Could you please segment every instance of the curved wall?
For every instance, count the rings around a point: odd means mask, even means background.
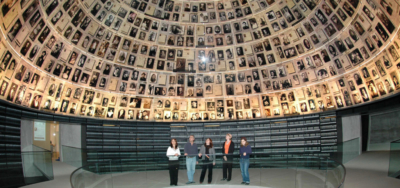
[[[186,142],[187,134],[195,133],[203,135],[197,137],[197,141],[202,142],[204,138],[211,137],[217,142],[221,142],[221,136],[228,131],[235,134],[235,140],[244,135],[250,139],[258,156],[268,157],[277,159],[301,154],[336,157],[340,157],[341,149],[337,146],[342,140],[342,131],[341,116],[357,113],[367,114],[371,112],[383,111],[398,108],[400,103],[400,95],[393,95],[382,99],[341,110],[324,113],[278,118],[238,121],[188,122],[149,122],[122,120],[110,120],[98,118],[85,118],[62,115],[20,106],[6,101],[0,101],[0,117],[2,121],[0,128],[0,139],[1,161],[9,163],[2,166],[2,172],[7,173],[0,179],[11,186],[19,183],[24,184],[22,166],[20,154],[21,146],[21,119],[36,119],[81,124],[83,129],[82,146],[93,155],[89,157],[85,155],[84,161],[92,161],[108,159],[119,160],[135,159],[144,155],[161,156],[157,159],[164,159],[165,146],[160,147],[160,142],[155,142],[155,138],[160,138],[167,142],[172,137],[177,137],[180,143]],[[267,146],[273,143],[294,143],[298,145],[278,146]],[[272,140],[267,140],[284,135],[288,139]],[[315,134],[321,137],[309,139],[305,136]],[[315,142],[300,145],[301,140]],[[114,125],[116,126],[102,126],[103,124]],[[318,148],[313,151],[307,148]],[[328,119],[322,118],[328,114]],[[142,151],[144,146],[147,151]],[[93,131],[97,134],[89,134]],[[250,131],[253,136],[248,135]],[[337,127],[332,130],[332,126]],[[307,129],[311,127],[315,130]]]
[[[335,109],[341,109],[383,98],[397,92],[400,87],[398,77],[398,21],[397,17],[399,6],[395,1],[309,1],[209,1],[205,2],[169,1],[83,1],[64,0],[44,1],[28,1],[6,2],[2,3],[1,26],[2,37],[0,66],[1,72],[0,98],[19,105],[64,115],[126,120],[144,120],[167,121],[250,119],[309,114]]]

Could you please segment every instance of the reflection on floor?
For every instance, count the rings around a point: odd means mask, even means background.
[[[389,162],[389,152],[366,152],[345,164],[347,170],[347,174],[344,187],[349,188],[400,188],[400,180],[388,177],[387,173]],[[261,171],[257,169],[251,169],[250,174],[251,185],[255,186],[260,185],[276,188],[303,188],[318,187],[323,183],[319,182],[314,183],[302,181],[301,184],[294,185],[295,172],[287,169],[276,169],[265,171]],[[128,176],[121,174],[114,176],[113,188],[134,187],[161,187],[169,185],[168,171],[159,171],[153,172],[137,174],[131,174]],[[55,179],[52,181],[26,186],[24,188],[71,188],[69,180],[70,175],[76,168],[60,162],[53,162]],[[241,180],[241,176],[238,169],[234,169],[232,180],[229,186],[220,181],[222,174],[221,169],[215,169],[213,173],[212,185],[204,184],[208,187],[216,187],[233,188],[250,187],[240,185]],[[179,183],[180,187],[185,187],[187,179],[185,170],[179,170]],[[196,188],[199,183],[200,170],[197,170],[195,174]],[[145,183],[140,185],[140,179],[144,178],[150,180],[152,185]],[[310,173],[302,173],[301,175],[303,180],[310,179],[306,176]],[[123,186],[128,182],[134,182],[134,185]],[[111,186],[104,186],[104,188],[111,188]],[[205,183],[208,181],[206,175]],[[189,188],[194,188],[193,184]]]
[[[361,155],[345,164],[347,173],[344,186],[347,188],[400,188],[400,180],[393,178],[387,176],[389,164],[389,152],[384,152],[365,152]]]
[[[71,188],[70,181],[70,174],[77,168],[58,161],[53,161],[54,179],[54,180],[41,183],[34,184],[32,185],[24,186],[24,188]]]

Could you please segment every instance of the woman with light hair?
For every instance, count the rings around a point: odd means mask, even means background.
[[[228,180],[226,181],[230,181],[232,176],[232,164],[233,160],[234,144],[231,139],[232,139],[232,135],[229,133],[227,133],[226,136],[226,140],[223,144],[222,146],[223,162],[223,179],[220,181]]]

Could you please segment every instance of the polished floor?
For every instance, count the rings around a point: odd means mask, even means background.
[[[349,188],[375,188],[379,187],[386,188],[400,188],[400,180],[387,177],[387,173],[389,162],[389,152],[366,152],[345,164],[347,171],[344,187]],[[257,186],[276,188],[304,188],[321,187],[322,183],[315,178],[317,174],[310,176],[310,172],[301,173],[299,180],[299,175],[296,176],[294,171],[283,169],[273,169],[265,171],[253,169],[250,172],[251,187],[259,187]],[[113,181],[103,181],[100,187],[104,188],[159,187],[167,187],[169,183],[168,172],[159,171],[157,172],[152,172],[136,174],[120,174],[113,177]],[[54,172],[55,180],[27,186],[24,188],[70,188],[70,175],[76,168],[61,162],[54,162]],[[232,180],[229,184],[220,181],[222,174],[220,169],[215,169],[214,171],[212,184],[200,185],[198,181],[200,174],[200,170],[196,170],[195,177],[196,184],[191,184],[190,188],[200,187],[198,186],[233,188],[250,187],[248,186],[240,185],[241,180],[241,176],[238,169],[234,169]],[[180,187],[187,187],[185,183],[187,180],[186,175],[186,171],[182,170],[179,173],[179,178],[178,183]],[[149,181],[140,181],[145,179]]]
[[[366,152],[361,155],[345,164],[346,169],[347,173],[344,186],[347,188],[400,188],[400,180],[393,178],[387,176],[389,164],[389,152]]]

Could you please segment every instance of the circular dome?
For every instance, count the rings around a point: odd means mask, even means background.
[[[0,67],[2,71],[0,97],[10,102],[36,109],[68,115],[115,119],[168,121],[248,119],[312,113],[356,105],[378,99],[394,93],[400,88],[398,74],[399,47],[397,34],[399,22],[396,18],[399,6],[396,2],[381,0],[379,4],[369,0],[326,1],[308,0],[279,1],[269,0],[252,0],[213,1],[131,0],[120,1],[106,0],[89,0],[84,2],[72,0],[22,0],[18,1],[7,1],[2,4],[1,25],[2,38]]]

